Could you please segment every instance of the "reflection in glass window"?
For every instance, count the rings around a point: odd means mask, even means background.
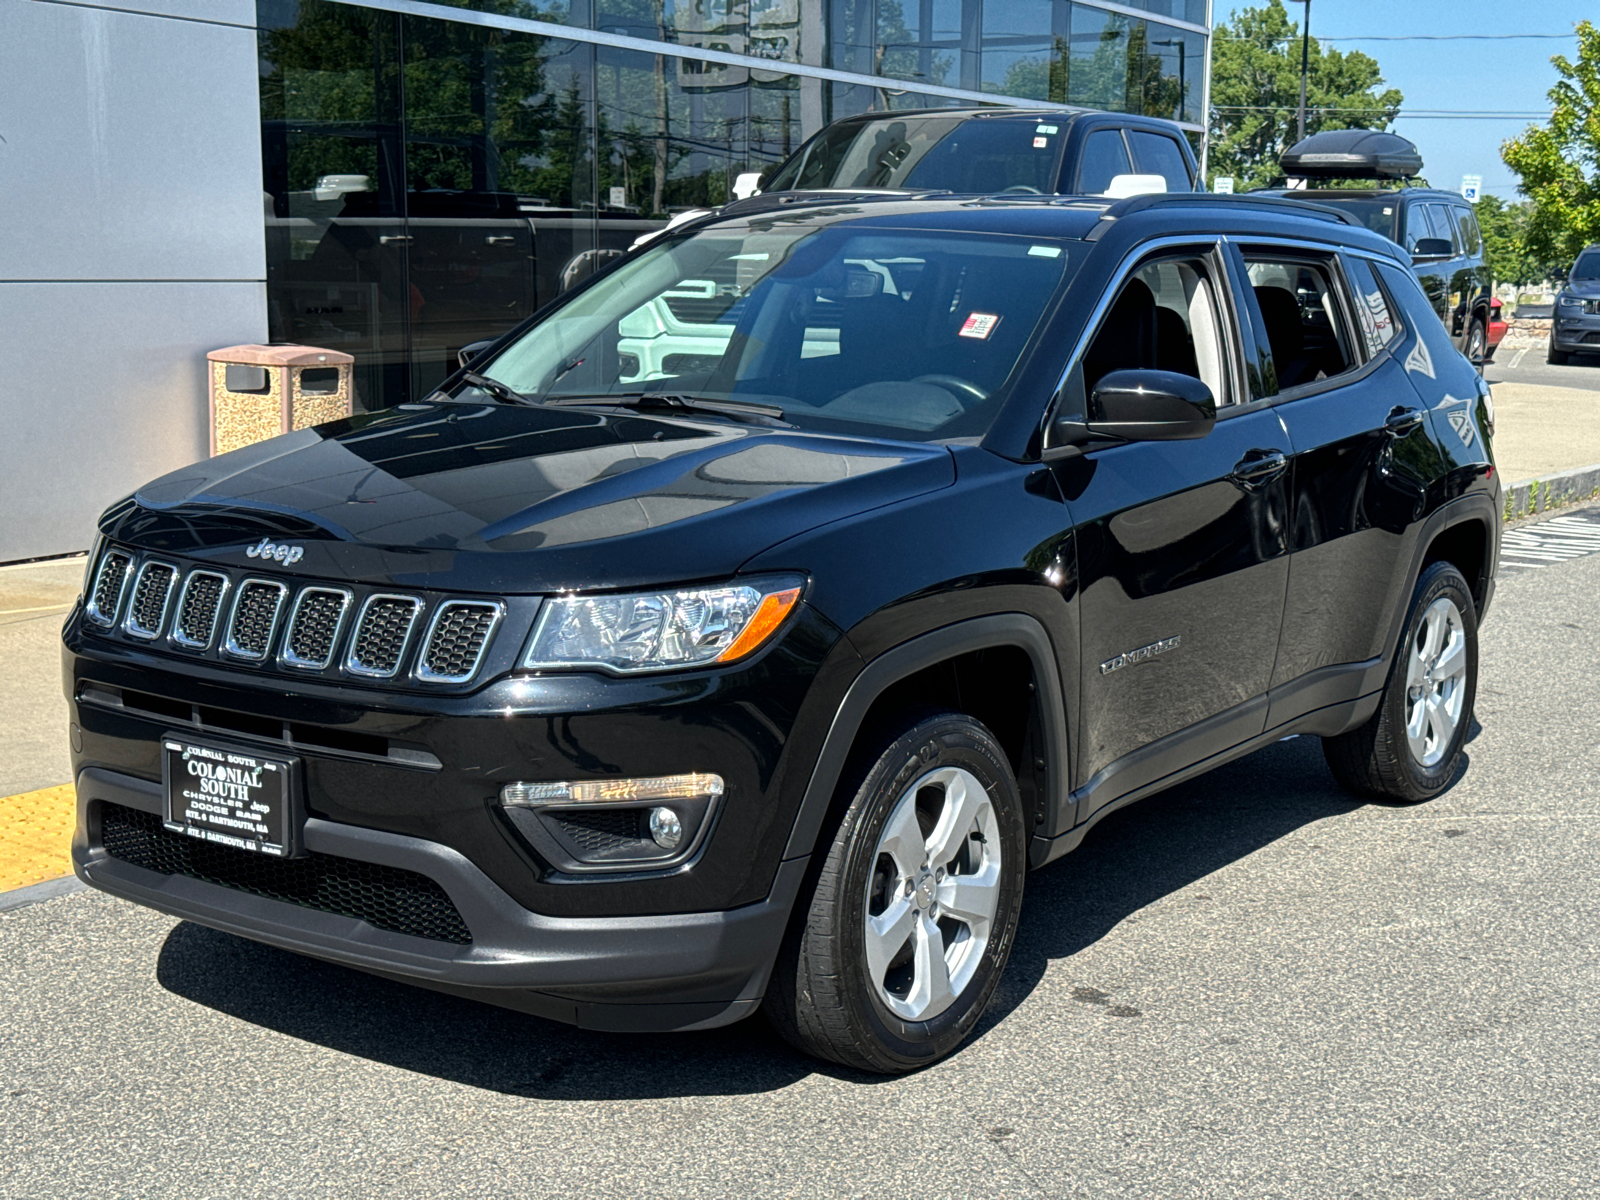
[[[1071,14],[1067,92],[1067,102],[1115,112],[1128,111],[1128,60],[1130,27],[1135,21],[1120,14],[1074,5]]]
[[[982,11],[982,43],[981,90],[1027,98],[1065,102],[1065,55],[1058,47],[1064,48],[1066,6],[1058,6],[1063,28],[1057,32],[1053,27],[1058,8],[1051,0],[985,0]]]

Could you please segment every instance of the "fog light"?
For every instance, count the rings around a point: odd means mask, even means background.
[[[682,839],[683,831],[678,815],[672,809],[664,807],[655,807],[650,811],[649,824],[651,836],[657,845],[666,850],[674,849]]]

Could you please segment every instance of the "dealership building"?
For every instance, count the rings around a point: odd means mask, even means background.
[[[84,550],[97,512],[146,480],[208,454],[208,351],[243,343],[290,342],[351,355],[357,411],[424,397],[448,372],[461,345],[503,332],[679,210],[726,201],[736,176],[776,164],[830,120],[864,111],[979,104],[1069,105],[1174,118],[1203,154],[1211,0],[256,0],[0,0],[0,467],[0,564]]]

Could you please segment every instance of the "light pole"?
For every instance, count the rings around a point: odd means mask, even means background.
[[[1303,140],[1306,135],[1306,118],[1308,63],[1309,19],[1311,0],[1305,0],[1305,16],[1302,33],[1302,57],[1300,75],[1300,89],[1298,113],[1298,131],[1297,140]]]

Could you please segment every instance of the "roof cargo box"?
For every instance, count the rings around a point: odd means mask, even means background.
[[[1416,146],[1408,140],[1392,133],[1354,129],[1321,132],[1303,139],[1288,149],[1279,160],[1283,170],[1288,177],[1313,178],[1406,179],[1416,175],[1422,169],[1422,160]]]

